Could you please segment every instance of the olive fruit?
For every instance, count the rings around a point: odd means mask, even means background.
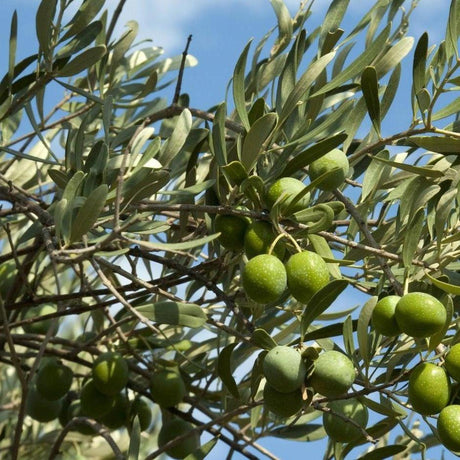
[[[401,331],[412,337],[418,338],[429,337],[442,329],[445,324],[447,316],[446,310],[443,304],[433,296],[429,294],[421,292],[413,292],[405,295],[396,303],[395,314],[396,320]]]
[[[242,282],[243,288],[249,298],[258,303],[262,304],[274,302],[279,299],[286,289],[287,283],[287,279],[286,270],[282,262],[276,256],[265,254],[261,254],[248,261],[242,273]]]
[[[345,180],[349,171],[349,163],[346,154],[338,149],[334,149],[318,159],[312,162],[309,167],[309,176],[312,181],[326,173],[331,173],[326,177],[317,186],[320,190],[331,191],[339,187]]]
[[[438,417],[437,424],[437,429],[439,437],[443,445],[452,451],[456,452],[460,452],[460,405],[450,405],[444,408],[443,408]]]
[[[39,392],[44,398],[52,401],[60,399],[69,391],[72,383],[73,373],[70,368],[56,361],[50,361],[41,367],[37,373],[36,382],[36,387]]]
[[[323,413],[323,422],[324,428],[329,437],[336,442],[347,443],[358,439],[362,434],[359,427],[349,422],[334,414],[339,414],[351,420],[364,429],[368,421],[368,410],[359,400],[352,398],[353,399],[338,400],[332,401],[328,403],[328,408],[332,411]]]
[[[267,191],[265,199],[268,206],[271,208],[278,199],[284,194],[287,198],[283,205],[285,209],[290,205],[294,197],[303,190],[305,189],[304,183],[297,179],[290,177],[282,177],[274,182]],[[306,193],[302,198],[293,205],[292,210],[293,213],[304,209],[308,206],[310,199],[310,194]]]
[[[314,363],[314,369],[309,379],[309,384],[316,392],[328,397],[333,397],[341,395],[347,392],[354,382],[356,374],[354,366],[351,360],[344,354],[334,350],[321,353],[318,358]]]
[[[133,419],[137,416],[139,420],[140,428],[141,431],[145,431],[150,427],[152,420],[152,412],[150,407],[146,400],[138,397],[131,403],[130,410],[130,426],[132,423]]]
[[[163,424],[158,435],[158,445],[160,448],[170,441],[178,437],[188,433],[189,435],[170,448],[166,449],[166,453],[171,457],[177,459],[183,459],[200,447],[200,438],[198,432],[192,431],[194,427],[191,423],[178,418],[174,418],[164,423]]]
[[[414,410],[423,415],[431,415],[439,413],[448,403],[450,399],[450,381],[446,372],[443,368],[431,363],[426,362],[417,365],[412,371],[409,378],[408,389],[408,399]]]
[[[286,264],[287,283],[290,291],[293,297],[300,302],[307,303],[313,295],[329,283],[330,275],[326,262],[317,254],[311,251],[305,251],[295,254],[290,257]]]
[[[267,254],[271,245],[277,236],[271,224],[265,221],[253,221],[248,227],[245,233],[244,240],[244,251],[249,259],[261,254]],[[273,254],[281,259],[284,257],[285,251],[285,246],[283,242],[278,241],[274,248]]]
[[[80,400],[82,411],[85,415],[95,418],[102,416],[109,412],[112,408],[114,404],[114,397],[103,393],[98,390],[93,380],[89,379],[84,385],[81,390],[80,396]]]
[[[301,387],[304,381],[306,373],[306,368],[300,353],[294,349],[287,346],[276,346],[269,351],[266,355],[263,362],[263,373],[268,383],[276,390],[282,393],[290,393]]]
[[[300,388],[288,393],[282,393],[273,388],[270,384],[266,383],[264,387],[263,394],[265,407],[274,414],[280,417],[289,417],[299,412],[303,405],[302,394]]]
[[[28,309],[25,313],[23,317],[25,319],[31,319],[50,314],[56,313],[57,309],[56,305],[52,304],[44,304],[36,307],[32,307]],[[47,319],[38,321],[28,324],[24,324],[23,328],[26,333],[37,334],[45,335],[52,323],[53,319]]]
[[[391,337],[401,334],[401,331],[396,320],[395,313],[396,305],[401,298],[400,296],[390,295],[379,300],[375,306],[372,315],[372,324],[375,330],[380,334]]]
[[[163,407],[171,407],[180,403],[186,394],[186,389],[185,384],[181,376],[178,372],[171,370],[162,370],[151,375],[150,386],[150,390],[154,401]]]
[[[217,215],[214,222],[215,231],[221,233],[218,240],[224,248],[236,251],[242,250],[244,246],[244,236],[249,223],[248,219],[234,215]]]
[[[108,428],[112,430],[118,429],[123,427],[129,425],[129,421],[130,405],[128,398],[122,393],[118,393],[114,398],[114,402],[112,408],[105,414],[97,418],[97,420],[104,424]]]
[[[92,375],[96,388],[102,393],[109,395],[115,395],[121,391],[126,386],[129,377],[128,373],[128,365],[124,358],[119,353],[113,352],[107,352],[100,355],[93,364],[92,371]]]
[[[458,382],[460,382],[460,342],[451,347],[449,351],[445,357],[445,367],[447,371],[452,378]]]
[[[35,420],[41,422],[48,422],[55,419],[59,416],[62,406],[62,399],[51,401],[45,398],[40,394],[33,384],[29,389],[26,400],[26,413]]]

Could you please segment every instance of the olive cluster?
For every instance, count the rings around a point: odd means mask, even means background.
[[[111,351],[103,353],[94,361],[90,374],[85,377],[79,392],[71,390],[74,379],[73,370],[54,358],[44,358],[27,396],[26,413],[35,420],[44,423],[57,419],[65,427],[73,418],[82,417],[92,419],[113,430],[131,426],[135,417],[138,417],[141,431],[147,430],[152,423],[152,413],[150,405],[146,399],[136,396],[132,401],[128,398],[126,390],[129,378],[129,365],[120,353]],[[172,407],[182,402],[187,393],[186,386],[179,372],[174,369],[162,368],[152,374],[150,381],[150,390],[152,398],[162,409]],[[199,433],[193,431],[193,425],[181,419],[166,415],[159,433],[158,444],[161,447],[178,436],[189,434],[180,442],[167,449],[168,455],[174,458],[184,458],[200,446]],[[80,422],[73,424],[72,429],[84,435],[93,436],[97,434],[94,425]]]
[[[263,373],[266,380],[263,393],[265,407],[276,416],[284,418],[296,415],[306,404],[307,392],[324,396],[332,399],[344,395],[351,388],[356,376],[356,372],[352,361],[343,353],[333,350],[323,352],[314,360],[305,357],[297,350],[288,346],[276,346],[269,351],[264,358],[263,365]],[[360,436],[368,421],[368,409],[356,398],[330,400],[324,408],[323,423],[326,432],[330,438],[338,442],[348,442]],[[349,424],[350,419],[354,422]]]
[[[421,362],[411,370],[408,385],[408,401],[414,410],[424,416],[430,416],[438,414],[437,427],[439,437],[444,446],[453,451],[460,451],[460,406],[458,402],[456,392],[452,391],[451,379],[460,382],[460,343],[451,346],[444,358],[444,363]],[[372,323],[374,328],[378,333],[390,337],[396,336],[402,333],[417,339],[427,338],[442,331],[446,324],[447,314],[444,305],[432,295],[424,292],[411,292],[401,297],[393,295],[385,297],[377,302],[372,314]]]

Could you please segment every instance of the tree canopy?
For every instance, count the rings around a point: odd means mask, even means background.
[[[41,0],[36,11],[36,54],[17,59],[17,43],[21,38],[17,14],[12,14],[7,69],[0,83],[0,340],[0,452],[5,459],[80,458],[154,459],[165,453],[174,458],[209,459],[217,443],[238,458],[278,458],[263,446],[266,436],[295,442],[300,453],[310,443],[324,438],[324,459],[424,458],[427,448],[460,452],[460,335],[457,329],[460,291],[459,182],[460,178],[459,71],[460,1],[452,0],[443,42],[432,44],[427,33],[411,37],[409,22],[417,1],[379,0],[347,30],[342,24],[350,0],[332,0],[324,18],[314,21],[314,2],[302,2],[293,16],[282,0],[270,0],[276,25],[258,43],[248,42],[234,66],[231,82],[213,108],[196,107],[182,77],[197,60],[189,52],[190,36],[180,56],[164,59],[162,48],[135,42],[139,26],[131,20],[120,37],[113,32],[127,0],[120,0],[110,15],[103,0]],[[412,117],[398,127],[384,123],[403,104],[411,104]],[[402,81],[403,68],[410,68],[411,82]],[[410,86],[410,94],[397,92],[403,84]]]

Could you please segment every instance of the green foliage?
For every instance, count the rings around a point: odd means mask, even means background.
[[[57,455],[152,459],[164,452],[176,458],[204,459],[217,443],[247,458],[262,458],[264,437],[311,442],[329,437],[323,458],[418,458],[439,443],[454,451],[460,449],[458,393],[448,382],[459,377],[457,325],[460,305],[459,168],[460,4],[452,0],[444,41],[432,45],[427,33],[411,38],[409,20],[416,3],[402,0],[379,1],[350,27],[343,24],[350,1],[332,0],[324,18],[317,18],[314,4],[303,2],[293,18],[283,0],[270,0],[276,26],[257,43],[248,42],[234,66],[230,96],[211,109],[197,107],[181,85],[183,72],[198,62],[190,54],[162,60],[162,49],[137,40],[138,24],[130,20],[121,36],[113,36],[119,11],[109,16],[105,0],[42,0],[36,8],[36,53],[17,60],[20,18],[14,12],[9,32],[8,59],[0,85],[0,182],[1,216],[0,289],[2,404],[0,449],[15,460]],[[387,122],[403,103],[413,108],[410,119],[396,127]],[[47,366],[49,358],[62,362],[53,374]],[[164,96],[171,84],[176,90],[172,102]],[[213,438],[200,446],[200,436],[206,430]]]

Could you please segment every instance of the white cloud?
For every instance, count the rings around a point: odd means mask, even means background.
[[[139,22],[139,38],[152,38],[155,46],[161,46],[170,54],[181,52],[185,44],[186,38],[196,26],[197,22],[207,16],[214,21],[220,10],[226,15],[233,11],[235,15],[254,15],[254,21],[267,9],[271,10],[269,0],[221,0],[217,2],[213,0],[128,0],[119,22],[119,32],[128,20],[135,19]],[[444,36],[444,26],[449,8],[450,0],[421,0],[411,19],[411,29],[417,38],[425,29],[429,32],[432,42],[439,42]],[[347,16],[351,19],[359,20],[362,14],[374,4],[376,0],[351,0]],[[323,17],[330,4],[330,0],[316,0],[313,6],[314,14]],[[300,4],[300,0],[284,0],[293,15]],[[108,5],[112,11],[118,3],[118,0],[108,0]],[[267,25],[267,29],[273,25],[276,20],[273,13],[273,22]],[[248,39],[252,31],[248,29]]]

